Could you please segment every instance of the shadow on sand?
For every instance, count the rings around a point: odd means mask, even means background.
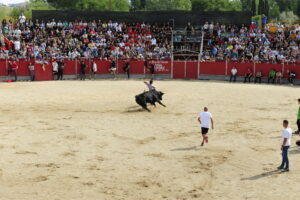
[[[172,149],[169,151],[190,151],[195,150],[196,151],[201,149],[197,148],[198,147],[200,146],[192,146],[194,147],[180,148]]]
[[[272,170],[274,171],[265,172],[261,174],[246,178],[242,178],[241,181],[248,180],[256,180],[267,177],[275,175],[281,173],[281,171],[279,170]]]

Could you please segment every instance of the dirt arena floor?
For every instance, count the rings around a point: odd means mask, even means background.
[[[300,88],[286,86],[235,84],[219,82],[184,81],[156,81],[155,86],[166,93],[163,101],[168,107],[150,107],[151,113],[141,111],[133,97],[146,89],[142,81],[87,81],[0,83],[0,199],[5,200],[156,200],[164,199],[171,200],[189,200],[193,199],[214,200],[239,200],[243,199],[266,200],[298,199],[300,187],[300,149],[293,146],[290,152],[291,172],[282,174],[274,171],[281,161],[280,148],[282,125],[282,119],[289,119],[294,130],[298,107],[297,100],[300,96]],[[200,148],[201,138],[197,116],[204,106],[208,106],[215,119],[215,129],[209,133],[209,145]],[[300,137],[293,136],[293,145]]]

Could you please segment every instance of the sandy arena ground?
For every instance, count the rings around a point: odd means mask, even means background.
[[[235,84],[212,82],[184,81],[158,81],[154,84],[166,94],[163,102],[169,107],[150,107],[153,113],[141,112],[133,97],[145,89],[142,81],[65,81],[67,82],[0,83],[0,189],[0,200],[157,200],[164,199],[171,200],[212,199],[231,200],[251,199],[256,200],[292,200],[299,199],[300,181],[300,150],[294,146],[290,152],[291,172],[282,174],[274,171],[281,161],[280,150],[280,139],[283,118],[290,120],[292,128],[296,129],[295,122],[300,88],[284,86]],[[196,119],[198,114],[206,104],[215,118],[215,130],[209,133],[209,145],[200,148],[200,130]],[[293,136],[293,145],[300,137]]]

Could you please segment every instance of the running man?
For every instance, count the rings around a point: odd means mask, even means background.
[[[156,90],[156,88],[153,84],[153,80],[152,78],[149,82],[149,83],[145,81],[144,83],[146,84],[149,90],[149,91]]]
[[[203,147],[205,142],[208,143],[208,136],[207,136],[210,126],[213,130],[214,129],[214,125],[212,115],[209,111],[208,113],[208,108],[206,107],[204,107],[204,112],[200,113],[198,116],[198,122],[200,123],[201,127],[202,135],[203,139],[201,145]]]
[[[280,170],[282,170],[282,172],[288,172],[289,170],[289,163],[288,154],[288,150],[291,144],[292,130],[292,129],[288,127],[288,122],[289,121],[285,120],[283,122],[284,131],[283,129],[282,138],[282,144],[281,148],[282,154],[282,164],[277,168]]]

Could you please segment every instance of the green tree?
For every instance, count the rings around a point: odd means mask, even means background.
[[[242,4],[240,0],[191,0],[192,4],[192,10],[209,11],[240,11],[242,8]]]
[[[147,3],[146,4],[145,9],[150,11],[165,10],[191,10],[191,1],[189,0],[149,0],[145,2]]]
[[[243,11],[250,11],[251,9],[251,0],[241,0],[242,8]]]
[[[129,9],[129,0],[47,0],[48,3],[53,6],[59,9],[66,9],[83,10],[98,11],[102,10],[117,11],[128,11]]]
[[[255,10],[257,10],[256,5],[256,0],[252,0],[251,8],[252,16],[255,16],[257,11]]]

